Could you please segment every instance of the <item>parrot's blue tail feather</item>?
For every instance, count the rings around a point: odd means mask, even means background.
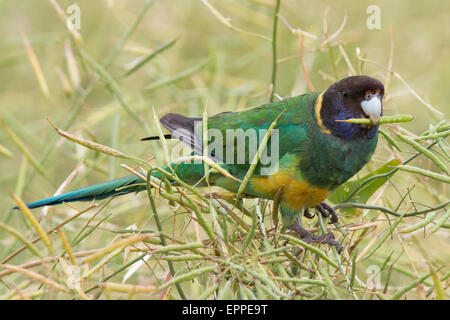
[[[138,192],[146,189],[146,187],[142,185],[144,181],[135,175],[131,175],[122,178],[94,185],[52,197],[32,202],[27,204],[27,208],[36,208],[44,206],[50,206],[75,201],[88,201],[104,199],[113,196],[125,194],[133,192]]]

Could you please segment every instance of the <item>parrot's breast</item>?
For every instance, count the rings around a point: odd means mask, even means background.
[[[328,188],[323,188],[315,187],[308,183],[307,181],[299,180],[291,174],[280,169],[278,172],[270,176],[262,177],[253,177],[251,180],[251,185],[254,190],[268,198],[274,198],[277,192],[282,188],[281,198],[284,204],[291,209],[296,210],[313,207],[324,201],[328,196],[330,192]]]

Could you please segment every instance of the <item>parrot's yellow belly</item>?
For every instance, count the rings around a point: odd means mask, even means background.
[[[271,198],[273,198],[279,189],[283,187],[283,190],[281,195],[281,199],[285,205],[291,209],[298,210],[316,206],[325,200],[330,193],[329,189],[318,188],[311,185],[305,181],[300,181],[287,172],[280,171],[270,176],[264,177],[255,177],[251,179],[251,184],[254,190]]]

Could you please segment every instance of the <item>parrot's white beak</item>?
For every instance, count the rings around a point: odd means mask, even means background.
[[[373,95],[369,100],[365,100],[361,102],[361,106],[365,114],[371,119],[373,123],[377,124],[380,118],[382,109],[382,104],[379,96],[377,95]]]

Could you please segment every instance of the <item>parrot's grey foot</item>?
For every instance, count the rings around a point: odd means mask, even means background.
[[[341,253],[343,248],[340,244],[340,243],[335,240],[334,235],[332,232],[319,236],[312,233],[302,227],[299,223],[295,223],[290,229],[298,233],[303,241],[307,243],[318,243],[327,244],[336,248],[339,254]]]
[[[330,206],[324,202],[323,202],[318,205],[314,208],[323,216],[321,217],[326,217],[331,216],[329,223],[332,224],[337,222],[338,220],[338,216],[335,210]]]

